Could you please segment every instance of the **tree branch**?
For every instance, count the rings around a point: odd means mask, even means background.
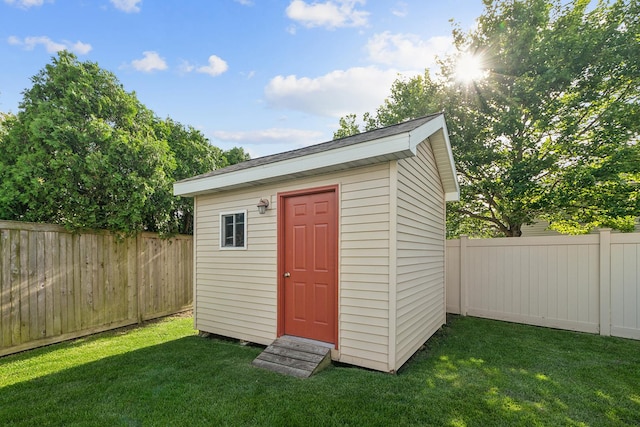
[[[457,208],[455,210],[459,213],[466,215],[472,218],[490,222],[496,225],[500,230],[502,232],[506,235],[509,229],[492,214],[493,218],[488,217],[474,213],[465,209]]]

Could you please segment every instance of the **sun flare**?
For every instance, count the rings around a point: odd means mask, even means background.
[[[484,78],[487,74],[482,56],[479,54],[464,53],[458,59],[455,70],[455,76],[457,80],[467,84]]]

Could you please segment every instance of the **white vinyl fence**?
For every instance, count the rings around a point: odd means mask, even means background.
[[[465,237],[447,242],[447,312],[528,324],[636,339],[640,339],[640,233],[623,234],[602,230],[598,234],[579,236],[562,236],[483,239],[469,239]]]

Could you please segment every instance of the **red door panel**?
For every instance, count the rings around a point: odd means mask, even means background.
[[[337,221],[336,190],[283,197],[281,207],[284,211],[281,218],[283,254],[283,301],[284,307],[281,313],[284,323],[284,334],[298,336],[333,343],[335,342],[337,318]]]

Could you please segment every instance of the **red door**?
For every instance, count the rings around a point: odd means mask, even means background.
[[[335,344],[337,329],[337,225],[336,188],[332,187],[329,191],[321,189],[311,192],[280,195],[280,248],[281,297],[280,302],[281,334],[303,337]]]

